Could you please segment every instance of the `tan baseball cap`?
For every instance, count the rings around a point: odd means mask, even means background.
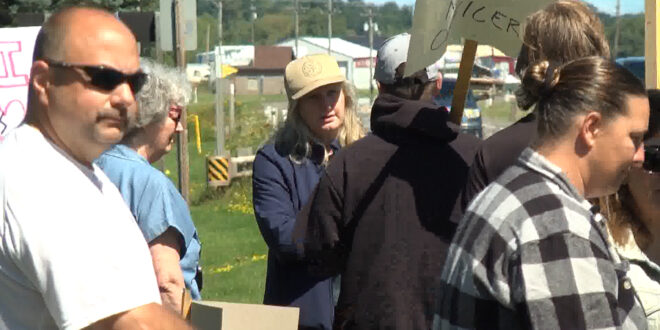
[[[340,70],[335,58],[326,54],[316,54],[302,57],[291,62],[286,66],[285,73],[285,86],[289,99],[296,100],[317,88],[325,85],[342,82],[346,80],[344,75]]]

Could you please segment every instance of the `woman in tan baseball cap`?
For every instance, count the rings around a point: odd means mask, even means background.
[[[334,313],[332,279],[316,277],[307,272],[307,266],[296,260],[299,252],[291,238],[297,214],[305,204],[318,182],[326,164],[337,150],[361,138],[365,134],[356,113],[357,101],[354,90],[341,71],[335,59],[325,54],[304,56],[289,63],[285,70],[285,85],[289,102],[287,118],[283,125],[275,134],[272,140],[258,151],[253,166],[253,201],[255,216],[262,234],[269,248],[267,275],[264,304],[300,307],[300,329],[331,329]]]

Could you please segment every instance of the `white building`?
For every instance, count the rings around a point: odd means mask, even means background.
[[[376,50],[353,43],[340,38],[331,38],[331,55],[336,58],[341,69],[345,74],[348,80],[352,82],[358,89],[369,89],[369,82],[373,75],[373,69],[370,78],[369,61],[370,54],[373,59],[373,65],[375,70],[376,58]],[[287,46],[292,47],[294,54],[297,58],[311,54],[328,53],[328,38],[318,37],[300,37],[298,40],[298,50],[296,50],[295,43],[295,39],[288,39],[277,44],[277,46]],[[375,89],[376,84],[374,80],[373,85]]]
[[[369,61],[370,53],[373,58],[373,64],[374,70],[376,63],[376,50],[371,50],[367,47],[338,38],[332,38],[331,45],[331,55],[337,59],[340,68],[349,80],[359,89],[369,89],[369,81],[373,74],[373,70],[369,71]],[[328,38],[316,37],[299,37],[298,42],[299,54],[296,53],[295,44],[295,39],[288,39],[275,45],[278,46],[288,46],[292,48],[296,58],[307,55],[323,53],[327,53],[328,49]],[[236,67],[249,66],[254,60],[254,46],[250,45],[228,45],[222,47],[221,53],[223,64],[230,65]],[[197,63],[205,63],[207,55],[210,63],[214,68],[214,61],[215,51],[207,53],[197,53]],[[373,87],[376,88],[376,84],[373,80]]]
[[[221,53],[223,64],[235,67],[242,66],[250,66],[254,58],[255,47],[252,45],[223,45]],[[216,46],[214,51],[208,52],[197,53],[197,63],[206,63],[208,57],[209,64],[213,64],[215,60],[215,53],[217,52],[218,46]]]

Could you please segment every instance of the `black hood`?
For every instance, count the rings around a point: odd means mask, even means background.
[[[442,141],[452,141],[457,137],[459,129],[457,125],[449,122],[449,113],[445,107],[438,106],[430,102],[408,100],[390,94],[382,93],[377,98],[372,109],[370,122],[373,133],[379,136],[403,135],[416,136],[436,139]]]

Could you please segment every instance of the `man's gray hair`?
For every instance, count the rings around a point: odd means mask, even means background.
[[[149,59],[141,58],[141,68],[147,75],[147,81],[137,95],[138,114],[134,128],[140,128],[152,123],[164,120],[168,115],[170,105],[186,106],[190,100],[190,96],[192,88],[185,74],[179,70],[155,62]]]

